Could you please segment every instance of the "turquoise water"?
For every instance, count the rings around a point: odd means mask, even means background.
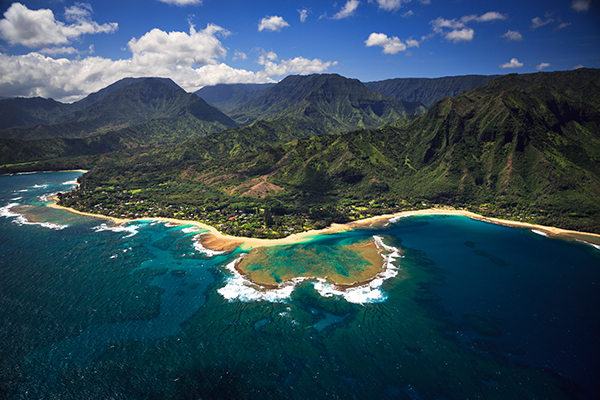
[[[301,250],[332,258],[331,248],[378,236],[389,249],[400,248],[404,256],[391,259],[394,266],[379,286],[364,288],[347,297],[318,283],[306,281],[268,293],[258,291],[228,269],[241,253],[210,256],[193,244],[198,231],[188,227],[143,221],[116,228],[104,221],[43,207],[45,195],[73,188],[78,172],[0,176],[0,399],[120,399],[301,398],[496,399],[598,398],[600,363],[600,290],[600,251],[589,245],[549,239],[527,230],[502,227],[453,216],[405,218],[381,230],[362,230],[321,237],[296,249],[284,248],[276,255],[278,268],[286,264],[282,259]],[[343,270],[347,254],[343,260],[331,261],[334,269]],[[22,211],[34,222],[23,220]]]

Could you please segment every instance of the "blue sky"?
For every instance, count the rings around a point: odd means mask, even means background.
[[[600,68],[600,3],[590,0],[513,0],[491,1],[449,0],[277,0],[91,0],[87,1],[55,0],[25,0],[18,2],[0,1],[0,96],[51,97],[61,101],[73,101],[127,76],[168,76],[189,92],[216,83],[276,82],[291,74],[336,73],[366,82],[401,77],[436,77],[472,74],[484,75],[562,70],[580,67]]]

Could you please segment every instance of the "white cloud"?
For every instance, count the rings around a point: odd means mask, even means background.
[[[32,48],[54,45],[64,45],[84,34],[111,33],[118,29],[118,23],[108,23],[100,25],[96,22],[91,20],[92,9],[90,5],[80,3],[65,9],[65,18],[72,24],[66,24],[55,19],[54,14],[50,9],[31,10],[21,3],[13,3],[4,14],[4,19],[0,20],[0,36],[6,40],[12,45],[20,44]]]
[[[536,29],[540,27],[548,24],[554,21],[554,19],[550,18],[549,18],[545,20],[540,19],[542,18],[536,17],[532,19],[532,29]]]
[[[245,53],[238,50],[237,49],[234,53],[233,61],[234,59],[234,61],[238,59],[245,60],[247,60],[248,56]]]
[[[565,23],[562,23],[553,30],[557,31],[561,29],[565,28],[571,25],[571,23],[567,22],[563,22]]]
[[[307,18],[310,11],[311,10],[305,9],[300,9],[302,10],[298,10],[298,11],[300,15],[300,20],[303,24],[305,22]]]
[[[333,61],[312,60],[300,57],[279,61],[275,52],[265,52],[261,57],[263,69],[255,72],[231,67],[217,60],[226,55],[226,51],[217,36],[227,36],[228,31],[218,26],[210,24],[204,29],[198,32],[190,25],[190,32],[166,32],[155,29],[136,39],[132,39],[128,44],[133,56],[127,59],[116,60],[91,56],[76,59],[56,58],[35,52],[24,55],[11,56],[0,52],[0,95],[9,97],[16,96],[30,97],[34,96],[49,97],[65,102],[75,101],[92,92],[99,90],[120,79],[127,77],[145,77],[154,76],[170,78],[186,90],[192,92],[206,85],[212,85],[220,83],[257,83],[274,82],[272,77],[295,73],[304,74],[322,72],[338,63]],[[68,46],[51,50],[45,50],[46,54],[72,53]],[[240,58],[248,57],[244,53],[237,51],[234,56]],[[91,45],[88,54],[94,52]]]
[[[507,43],[509,41],[521,41],[524,39],[523,38],[520,32],[508,30],[506,34],[501,35],[501,37],[506,39]]]
[[[283,28],[290,26],[282,17],[278,16],[267,16],[261,20],[258,27],[259,32],[265,30],[273,31],[279,31]]]
[[[21,56],[11,56],[0,53],[0,92],[4,96],[19,96],[30,97],[34,96],[49,97],[65,102],[75,101],[92,92],[99,90],[120,79],[127,77],[146,77],[150,76],[169,77],[189,92],[197,90],[203,86],[221,83],[262,83],[274,81],[264,71],[254,72],[241,69],[235,69],[223,63],[217,63],[196,68],[167,65],[137,65],[134,59],[114,60],[98,57],[89,57],[79,60],[56,59],[34,52]]]
[[[178,6],[197,5],[202,4],[202,0],[158,0],[161,2],[168,4],[176,5]]]
[[[439,17],[435,20],[430,21],[430,23],[434,32],[441,35],[447,40],[456,43],[463,41],[471,41],[474,37],[474,30],[466,25],[471,21],[480,22],[487,22],[497,20],[503,20],[507,18],[505,15],[497,12],[488,12],[480,16],[474,14],[461,17],[460,20],[452,19],[450,20]],[[423,39],[429,38],[431,36],[424,36]]]
[[[212,64],[216,63],[215,59],[225,57],[226,51],[216,35],[228,36],[229,32],[223,28],[213,24],[208,24],[204,30],[196,31],[191,24],[189,34],[182,32],[165,32],[159,29],[154,29],[138,39],[132,38],[127,45],[133,54],[133,61],[137,65],[169,65],[188,66]]]
[[[327,70],[329,67],[337,65],[337,61],[331,62],[324,62],[319,59],[315,59],[311,60],[301,57],[285,60],[281,60],[281,62],[277,63],[278,57],[274,52],[269,52],[260,56],[256,63],[264,66],[264,74],[271,76],[279,76],[291,74],[300,74],[304,75],[314,73],[319,73]]]
[[[518,59],[514,58],[512,58],[509,62],[499,65],[499,68],[503,69],[512,68],[519,68],[523,67],[524,64],[518,61]]]
[[[39,53],[44,54],[52,55],[65,54],[72,54],[79,53],[77,52],[79,51],[72,47],[55,47],[51,48],[46,48],[39,50]]]
[[[474,30],[470,28],[464,28],[460,30],[454,30],[450,32],[448,32],[445,36],[446,39],[455,43],[457,43],[461,41],[470,41],[473,39],[474,35]]]
[[[425,5],[429,5],[431,2],[431,0],[419,0],[420,3]]]
[[[591,3],[591,0],[573,0],[571,5],[571,9],[572,8],[578,12],[584,11],[588,11],[590,7]]]
[[[574,66],[573,65],[572,70],[573,70],[582,69],[580,68],[584,68],[586,67],[581,64],[578,64]]]
[[[551,66],[551,65],[552,64],[543,62],[539,64],[536,67],[535,66],[536,70],[540,71]]]
[[[388,11],[396,11],[402,7],[403,3],[407,3],[411,1],[412,0],[376,0],[379,6],[379,8]]]
[[[408,10],[408,11],[402,14],[402,17],[409,17],[415,14],[414,13],[412,10]]]
[[[504,20],[508,17],[500,13],[496,12],[488,12],[480,16],[475,19],[477,22],[486,22],[496,20]]]
[[[383,54],[396,54],[402,51],[404,51],[409,47],[419,47],[419,42],[415,40],[411,39],[407,40],[406,43],[402,42],[398,37],[389,37],[382,33],[371,33],[369,37],[365,42],[366,47],[378,46],[383,48]]]
[[[341,10],[333,16],[333,19],[343,19],[352,16],[360,3],[360,1],[358,0],[348,0],[347,2]]]

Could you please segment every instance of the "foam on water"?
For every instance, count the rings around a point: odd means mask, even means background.
[[[377,248],[381,250],[384,259],[383,270],[366,284],[350,288],[341,288],[335,285],[328,283],[325,279],[316,277],[299,277],[284,283],[273,289],[263,288],[253,283],[240,274],[235,267],[245,255],[242,255],[224,267],[234,275],[227,279],[226,285],[217,291],[227,300],[251,301],[264,300],[274,302],[281,302],[289,298],[297,285],[305,281],[314,281],[314,288],[323,297],[339,296],[351,303],[360,304],[381,302],[388,298],[381,288],[383,282],[398,275],[398,268],[394,263],[397,259],[402,257],[399,249],[385,244],[381,236],[373,236]]]
[[[208,257],[213,257],[219,255],[225,254],[225,252],[223,251],[217,251],[208,249],[203,246],[200,242],[199,237],[207,233],[201,233],[201,234],[194,236],[194,241],[193,246],[195,250]]]
[[[11,209],[12,208],[21,204],[17,203],[9,203],[9,204],[5,206],[0,208],[0,217],[4,217],[8,218],[15,217],[19,216],[20,214],[12,212]]]
[[[276,289],[264,289],[252,283],[239,273],[235,267],[236,264],[242,260],[245,255],[241,255],[224,267],[234,275],[228,278],[224,287],[217,290],[226,299],[230,301],[236,300],[248,302],[262,300],[272,302],[282,302],[290,297],[296,285],[306,278],[300,278],[296,279],[291,282],[282,285]]]
[[[395,277],[398,273],[398,267],[393,263],[398,259],[402,257],[399,249],[385,244],[382,237],[375,235],[373,238],[378,249],[383,250],[382,255],[384,259],[383,271],[378,274],[370,281],[364,285],[342,290],[328,283],[323,279],[318,279],[314,284],[315,290],[323,297],[339,296],[343,297],[346,301],[357,304],[373,303],[384,301],[387,297],[381,288],[383,282],[390,278]]]
[[[186,234],[193,233],[198,231],[202,228],[200,228],[196,226],[192,226],[192,227],[183,228],[181,231]]]
[[[11,203],[0,208],[0,217],[13,218],[15,219],[11,222],[21,225],[36,225],[44,227],[49,229],[60,230],[64,229],[68,227],[68,225],[61,225],[49,222],[34,222],[27,220],[25,216],[22,214],[11,211],[12,208],[21,205],[18,203]]]
[[[536,234],[546,237],[548,237],[548,234],[545,232],[539,230],[533,229],[531,231]]]
[[[140,227],[144,226],[147,224],[135,225],[129,225],[123,224],[116,226],[109,226],[104,223],[99,226],[94,227],[90,228],[97,232],[107,231],[118,232],[118,233],[123,232],[127,232],[130,234],[124,237],[126,238],[132,237],[138,233]]]

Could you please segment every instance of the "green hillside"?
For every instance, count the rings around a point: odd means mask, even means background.
[[[499,76],[470,75],[460,76],[436,78],[398,78],[364,83],[369,89],[381,92],[388,96],[410,102],[421,102],[428,108],[437,102],[448,96],[454,97],[467,90],[473,89],[484,85]]]
[[[0,100],[0,137],[5,137],[1,131],[13,128],[29,128],[44,124],[49,124],[53,121],[63,116],[73,113],[77,108],[69,104],[64,104],[51,99],[37,98],[13,98]]]
[[[26,140],[57,138],[82,138],[101,134],[120,129],[137,125],[155,119],[174,118],[189,112],[199,119],[222,124],[224,128],[238,125],[228,117],[196,96],[185,92],[180,88],[166,84],[161,80],[153,78],[148,78],[127,85],[116,90],[107,95],[101,100],[84,109],[56,119],[49,125],[42,125],[29,129],[14,129],[2,132],[2,137],[7,138]]]
[[[322,133],[335,133],[364,128],[374,128],[409,115],[417,115],[426,111],[420,103],[410,103],[388,97],[381,93],[370,90],[358,80],[350,79],[333,74],[316,74],[307,76],[288,76],[261,96],[245,103],[230,113],[233,119],[241,123],[246,123],[259,119],[271,121],[287,118],[307,121]]]
[[[463,207],[483,214],[600,233],[600,71],[583,69],[576,71],[505,76],[456,97],[444,99],[419,118],[401,120],[377,129],[299,139],[263,152],[237,155],[233,157],[207,160],[194,147],[199,141],[181,144],[145,161],[98,169],[83,178],[81,190],[64,197],[64,203],[87,211],[99,203],[104,214],[132,216],[141,213],[207,220],[230,233],[272,237],[325,225],[333,221],[342,222],[371,215],[437,203]],[[254,220],[240,225],[236,220],[241,213],[252,213]],[[248,152],[253,140],[249,138]]]

